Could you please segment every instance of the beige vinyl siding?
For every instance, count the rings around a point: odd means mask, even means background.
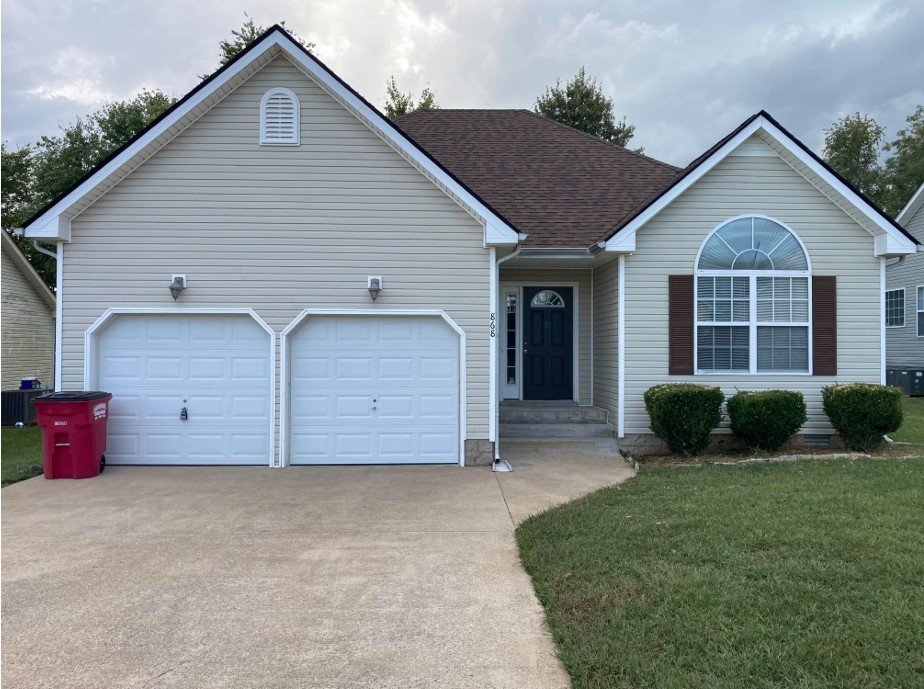
[[[594,405],[607,410],[615,420],[618,409],[618,261],[614,261],[593,270],[593,319]]]
[[[775,157],[728,157],[638,232],[636,253],[626,257],[625,289],[626,321],[626,433],[651,433],[643,399],[644,390],[657,383],[692,381],[720,386],[727,396],[739,389],[786,388],[804,393],[810,417],[805,432],[828,433],[832,431],[821,408],[820,388],[836,381],[880,382],[880,260],[873,257],[873,237],[783,161]],[[730,375],[668,376],[668,274],[693,274],[695,257],[704,239],[716,226],[733,217],[749,214],[769,215],[790,227],[806,244],[814,275],[837,275],[838,327],[838,375],[833,377],[788,375]]]
[[[887,290],[905,288],[905,327],[887,328],[887,351],[886,356],[887,368],[924,368],[924,337],[917,337],[917,313],[916,290],[917,286],[924,286],[924,253],[919,252],[906,257],[902,262],[887,266]],[[924,205],[903,226],[920,241],[924,236]]]
[[[23,377],[36,376],[43,384],[53,385],[55,319],[54,310],[40,295],[9,252],[17,250],[4,244],[0,269],[2,302],[0,306],[2,339],[2,390],[17,390]]]
[[[284,57],[279,56],[73,221],[73,241],[64,249],[63,385],[70,389],[83,387],[84,333],[109,307],[158,307],[182,310],[194,307],[250,307],[278,334],[304,309],[443,309],[467,334],[467,438],[488,438],[490,254],[483,246],[483,227]],[[301,146],[259,146],[259,102],[266,90],[281,86],[292,90],[300,98]],[[175,304],[167,289],[173,273],[188,275],[188,288]],[[366,288],[368,275],[382,275],[385,288],[374,305]],[[277,339],[277,378],[280,358]]]
[[[505,268],[501,266],[500,283],[532,286],[577,285],[578,305],[577,315],[578,325],[578,391],[577,395],[579,404],[588,405],[592,404],[592,388],[591,367],[592,353],[591,330],[591,305],[592,301],[591,280],[591,271],[579,270],[523,268]]]

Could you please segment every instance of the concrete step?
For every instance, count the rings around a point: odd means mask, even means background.
[[[501,438],[560,438],[564,439],[613,438],[615,429],[611,424],[603,423],[501,423],[499,429]]]
[[[565,455],[584,455],[591,454],[622,459],[619,450],[618,440],[614,437],[609,438],[502,438],[499,443],[500,455],[502,459],[509,458],[513,459],[532,456]]]
[[[500,408],[500,424],[598,424],[607,422],[607,414],[606,410],[590,406],[581,407],[576,405],[566,406],[509,406],[502,404]]]

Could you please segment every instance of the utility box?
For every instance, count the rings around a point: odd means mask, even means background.
[[[53,393],[35,399],[31,403],[37,408],[38,422],[43,432],[43,448],[44,474],[47,479],[66,478],[87,478],[99,475],[105,467],[106,434],[111,394],[99,391]]]
[[[25,425],[34,424],[37,419],[35,407],[31,404],[32,400],[47,393],[47,390],[35,389],[4,390],[0,395],[0,423],[5,426],[13,426],[20,422]]]

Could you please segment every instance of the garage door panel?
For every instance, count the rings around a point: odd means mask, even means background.
[[[459,338],[439,317],[387,317],[314,316],[293,332],[287,348],[290,353],[290,438],[289,459],[290,463],[383,463],[458,462],[459,445]]]
[[[96,335],[100,388],[112,392],[107,460],[114,464],[262,464],[270,462],[272,401],[271,336],[247,315],[119,315]],[[181,408],[188,409],[188,419],[181,420]]]

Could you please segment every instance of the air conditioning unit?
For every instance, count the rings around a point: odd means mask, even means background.
[[[29,390],[13,390],[0,392],[0,423],[5,426],[13,426],[17,423],[34,424],[37,419],[35,406],[30,401],[50,391],[39,389],[31,389]]]

